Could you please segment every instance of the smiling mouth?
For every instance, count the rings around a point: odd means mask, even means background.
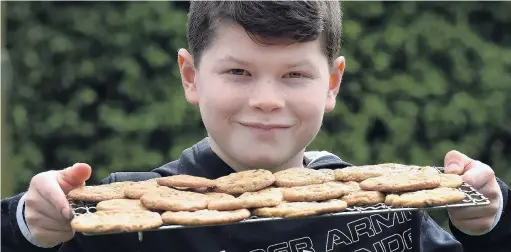
[[[291,127],[293,125],[283,124],[270,124],[252,123],[248,123],[240,122],[239,124],[246,127],[263,130],[282,129],[286,129]]]

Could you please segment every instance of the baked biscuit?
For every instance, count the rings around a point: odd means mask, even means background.
[[[208,225],[223,224],[237,222],[241,221],[250,217],[250,212],[246,209],[238,209],[240,210],[228,211],[205,210],[201,210],[194,212],[184,212],[186,211],[175,212],[167,211],[162,214],[162,219],[164,223],[168,224],[193,226],[198,225]]]
[[[224,211],[236,210],[243,209],[245,208],[243,200],[238,198],[223,198],[219,199],[213,199],[209,201],[208,202],[207,209],[211,210]]]
[[[316,211],[320,214],[324,214],[328,213],[344,211],[347,207],[347,203],[345,201],[337,199],[331,199],[329,200],[324,201],[320,202],[316,202],[319,204],[319,209]]]
[[[417,166],[419,167],[415,167],[415,171],[420,172],[426,173],[429,174],[440,174],[440,172],[437,168],[429,166]]]
[[[395,165],[387,167],[386,167],[392,175],[397,174],[413,172],[416,172],[435,175],[436,174],[440,174],[439,170],[433,167],[429,166],[425,166],[407,165]]]
[[[279,205],[283,200],[283,194],[281,190],[276,188],[268,188],[260,191],[254,192],[247,192],[238,197],[243,201],[243,206],[246,208],[252,208],[271,207]]]
[[[458,188],[462,185],[463,181],[463,180],[460,175],[454,174],[440,174],[440,187],[447,187],[454,188]]]
[[[140,199],[141,196],[146,193],[151,192],[155,192],[163,190],[166,190],[167,187],[162,186],[158,185],[156,180],[151,180],[149,181],[144,181],[138,182],[128,186],[124,189],[124,194],[127,198],[134,199]]]
[[[127,212],[123,211],[97,211],[99,212],[83,214],[76,217],[71,221],[71,225],[74,231],[78,232],[93,233],[127,232],[141,231],[160,227],[163,223],[159,213],[148,211],[131,211]]]
[[[275,185],[279,187],[292,187],[303,186],[307,185],[320,184],[324,182],[328,179],[328,175],[323,172],[309,168],[291,168],[281,171],[275,173]]]
[[[352,192],[362,190],[360,187],[358,182],[353,181],[350,181],[346,182],[339,182],[341,183],[346,187],[348,192]]]
[[[68,200],[77,200],[93,202],[97,202],[114,199],[121,199],[125,198],[124,190],[126,187],[135,183],[136,182],[116,182],[108,184],[99,185],[91,186],[86,186],[80,187],[69,192],[67,195]]]
[[[111,199],[113,200],[108,200],[99,202],[96,206],[96,210],[99,211],[126,211],[139,210],[143,210],[147,211],[149,209],[146,209],[142,203],[137,199]]]
[[[349,206],[367,206],[374,205],[379,203],[383,203],[385,200],[385,194],[381,192],[375,191],[368,191],[361,190],[357,191],[351,192],[341,198],[341,200],[345,201],[348,205]]]
[[[416,172],[430,174],[439,174],[438,169],[428,166],[424,166],[408,165],[393,163],[381,163],[383,164],[372,165],[356,166],[348,167],[340,169],[336,169],[334,172],[336,180],[343,181],[355,181],[359,182],[369,178],[382,176],[387,175],[398,175],[404,173],[412,173]]]
[[[213,188],[209,187],[201,187],[199,188],[188,188],[186,189],[194,192],[201,193],[213,192]]]
[[[325,182],[329,182],[337,180],[335,178],[334,170],[330,169],[319,169],[317,170],[325,174],[326,175],[324,183]]]
[[[400,194],[390,194],[386,196],[385,203],[386,204],[393,207],[430,207],[435,206],[455,203],[460,201],[465,198],[465,194],[457,189],[445,187],[438,188],[427,190],[423,190],[412,192],[408,192]]]
[[[212,192],[206,192],[208,193],[204,193],[204,195],[208,196],[211,200],[216,199],[234,199],[235,197],[229,194],[224,193]]]
[[[161,191],[144,193],[140,200],[145,207],[152,210],[177,211],[195,211],[205,209],[210,199],[208,196],[198,193],[193,192],[181,191],[166,187],[167,189]]]
[[[334,173],[336,180],[343,181],[354,181],[358,182],[370,178],[382,176],[389,172],[383,168],[375,165],[369,165],[365,166],[355,166],[338,169],[334,170]]]
[[[268,188],[260,191],[254,192],[248,192],[244,193],[237,198],[222,198],[210,200],[208,203],[208,209],[213,210],[231,210],[251,208],[270,207],[276,206],[280,204],[283,200],[283,196],[282,192],[278,189],[274,188]]]
[[[157,183],[162,186],[174,187],[193,188],[207,188],[214,187],[215,185],[215,181],[206,178],[189,175],[183,174],[179,174],[181,175],[176,175],[165,177],[159,178],[157,179]]]
[[[347,208],[346,202],[336,199],[326,201],[322,202],[284,202],[279,205],[275,207],[267,207],[255,209],[252,213],[256,216],[265,217],[270,217],[293,218],[302,217],[320,214],[343,211]]]
[[[338,182],[328,182],[326,183],[286,188],[282,188],[284,199],[285,201],[294,202],[302,202],[321,201],[325,200],[338,198],[350,191],[349,187],[342,183]]]
[[[217,210],[221,211],[234,210],[243,209],[243,201],[229,194],[212,192],[204,194],[210,197],[207,208],[210,210]]]
[[[270,171],[261,169],[255,170],[250,170],[233,173],[226,176],[220,177],[215,180],[216,184],[215,191],[220,192],[237,195],[247,192],[253,192],[258,191],[267,187],[273,184],[275,180],[275,177]]]
[[[363,181],[359,183],[360,188],[364,190],[370,191],[391,192],[415,191],[419,190],[435,188],[440,185],[440,178],[438,175],[422,173],[403,173],[398,175],[389,175],[377,177],[370,178]]]
[[[189,191],[193,192],[202,193],[212,192],[212,188],[204,187],[197,188],[181,187],[172,187],[170,188],[176,189],[182,191]]]

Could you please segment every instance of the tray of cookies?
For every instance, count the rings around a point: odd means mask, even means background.
[[[135,232],[139,232],[140,239],[142,232],[173,229],[191,228],[214,225],[229,225],[258,222],[275,221],[292,218],[322,218],[334,216],[368,214],[390,212],[438,209],[454,207],[472,207],[490,204],[490,200],[463,181],[459,175],[442,173],[440,168],[387,163],[378,165],[356,166],[339,169],[323,169],[293,168],[273,173],[263,169],[238,172],[214,180],[188,175],[177,175],[136,182],[117,182],[109,184],[83,187],[73,190],[67,194],[74,217],[71,223],[73,229],[86,235],[96,235]]]

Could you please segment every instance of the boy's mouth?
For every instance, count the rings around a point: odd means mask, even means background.
[[[250,128],[260,130],[269,130],[286,129],[292,127],[292,125],[286,124],[277,123],[273,124],[258,123],[248,122],[239,122],[240,125]]]

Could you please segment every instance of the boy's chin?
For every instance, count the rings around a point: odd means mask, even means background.
[[[282,153],[277,153],[273,152],[273,153],[264,152],[260,153],[249,152],[245,154],[238,155],[239,161],[245,165],[249,169],[263,169],[268,170],[274,172],[284,169],[290,168],[292,167],[284,167],[289,165],[294,166],[302,165],[301,163],[297,164],[290,164],[290,160],[295,157],[289,157],[289,155],[282,155]]]

